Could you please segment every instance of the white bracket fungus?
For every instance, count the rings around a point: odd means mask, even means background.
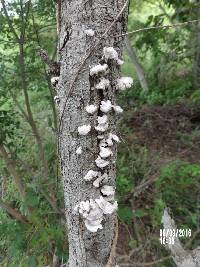
[[[107,173],[105,173],[101,176],[103,177],[103,182],[106,183],[109,181],[109,178]]]
[[[109,178],[107,173],[101,174],[99,171],[98,176],[96,179],[95,181],[94,179],[93,185],[94,187],[99,188],[101,183],[103,182],[105,184],[107,181],[108,183]]]
[[[110,100],[104,100],[106,101],[101,101],[100,110],[105,113],[108,113],[112,108],[112,104]]]
[[[94,187],[99,188],[103,184],[102,189],[101,187],[100,191],[105,197],[100,196],[99,199],[92,200],[82,201],[73,209],[77,212],[79,212],[84,220],[85,225],[88,230],[92,232],[97,232],[98,230],[103,228],[102,224],[103,216],[107,214],[112,214],[116,210],[118,206],[116,201],[114,201],[114,197],[115,191],[113,187],[104,183],[107,183],[109,178],[106,172],[102,174],[99,171],[89,170],[83,179],[86,181],[92,181]],[[107,159],[112,156],[113,153],[110,147],[113,146],[113,141],[119,143],[120,141],[118,136],[112,133],[105,136],[101,133],[96,137],[100,140],[99,143],[99,147],[100,149],[98,158],[95,161],[97,168],[103,169],[110,164],[110,160]],[[123,61],[119,59],[117,51],[112,47],[104,47],[103,51],[105,60],[115,60],[117,64],[122,65]],[[111,100],[102,100],[100,106],[100,110],[104,113],[110,112],[112,107],[116,114],[119,114],[123,112],[123,110],[120,106],[112,105]],[[98,116],[97,119],[98,125],[94,128],[99,132],[105,132],[109,128],[108,120],[108,116],[104,114],[103,116]],[[117,81],[117,89],[124,90],[131,87],[133,83],[133,79],[129,77],[123,77]],[[90,69],[90,76],[102,74],[105,74],[108,68],[107,64],[102,65],[98,64]],[[95,88],[100,90],[104,90],[110,86],[110,81],[102,76],[99,83],[96,84]],[[78,131],[80,135],[87,135],[91,130],[91,125],[83,125],[78,127]],[[88,105],[85,109],[88,114],[93,114],[98,111],[98,107],[94,105]],[[94,31],[90,29],[85,30],[86,35],[90,36],[94,36]],[[82,152],[82,147],[77,147],[76,154],[80,155]]]
[[[116,200],[113,204],[104,199],[101,195],[99,199],[92,200],[92,199],[86,201],[82,201],[73,209],[77,212],[83,217],[86,228],[91,232],[97,232],[98,230],[103,228],[102,226],[102,222],[104,218],[103,215],[110,214],[112,214],[117,208],[117,204]]]
[[[95,161],[95,162],[97,166],[98,167],[102,169],[109,165],[110,163],[110,162],[105,160],[100,157],[98,157]]]
[[[131,87],[133,84],[133,79],[130,77],[123,77],[119,79],[118,78],[117,85],[117,89],[123,91],[127,89],[131,88]]]
[[[89,211],[90,207],[90,204],[88,200],[86,201],[81,201],[79,205],[79,213],[84,217],[86,217],[86,215]]]
[[[115,191],[113,187],[108,185],[104,185],[101,189],[102,194],[106,196],[113,196],[115,193]]]
[[[119,137],[115,134],[110,133],[108,139],[110,139],[116,142],[116,143],[120,143],[120,141]]]
[[[108,129],[109,126],[107,122],[108,121],[108,117],[105,115],[101,116],[100,116],[97,118],[98,124],[95,128],[97,130],[95,131],[104,132]]]
[[[120,65],[120,66],[124,64],[124,61],[120,59],[117,60],[118,65]]]
[[[54,100],[58,105],[60,102],[60,98],[57,96],[56,97],[55,95]]]
[[[117,143],[120,143],[120,140],[118,136],[114,134],[110,133],[107,139],[105,141],[104,139],[104,143],[107,144],[105,145],[110,147],[113,146],[113,141]],[[101,146],[105,146],[104,145],[102,141],[102,144],[100,143]]]
[[[97,139],[101,140],[104,139],[104,135],[99,135],[98,134]]]
[[[101,223],[101,222],[103,218],[101,219],[94,221],[96,220],[90,220],[86,219],[85,221],[85,225],[86,227],[89,231],[95,233],[93,232],[97,232],[98,229],[103,229],[103,227]]]
[[[100,187],[100,183],[104,180],[104,177],[103,176],[99,176],[93,183],[93,185],[95,188],[99,188]]]
[[[89,170],[87,174],[84,176],[84,180],[89,181],[90,181],[97,177],[98,176],[98,172],[91,170]]]
[[[117,62],[118,58],[118,54],[116,50],[112,47],[104,47],[103,52],[104,56],[106,60],[111,59],[116,60]]]
[[[85,34],[88,36],[93,37],[95,33],[94,30],[90,29],[86,29],[88,30],[85,30]]]
[[[59,80],[59,77],[52,77],[51,80],[51,84],[55,87],[57,84]]]
[[[108,147],[109,145],[109,147],[113,146],[113,142],[111,138],[106,139],[105,141]]]
[[[101,124],[106,124],[108,120],[108,119],[107,115],[102,115],[104,116],[98,116],[97,120],[99,125],[100,124],[103,125]]]
[[[113,154],[110,148],[106,148],[102,146],[100,148],[100,154],[99,152],[100,157],[104,159],[109,157],[113,155]]]
[[[78,131],[80,135],[84,135],[84,136],[88,134],[91,130],[91,126],[89,125],[82,125],[84,126],[79,126],[78,129]]]
[[[124,61],[120,59],[119,58],[117,51],[112,47],[104,47],[103,52],[105,60],[108,61],[109,59],[114,60],[116,61],[118,65],[123,65],[124,63]]]
[[[97,232],[98,229],[102,229],[103,228],[101,223],[103,219],[103,213],[101,209],[100,209],[98,205],[94,200],[90,199],[90,211],[89,211],[85,221],[85,225],[88,230],[92,232]]]
[[[82,153],[82,147],[81,146],[77,148],[76,153],[77,155],[81,155]]]
[[[99,80],[101,81],[94,87],[99,90],[104,90],[109,87],[110,83],[111,82],[107,79],[103,77]]]
[[[111,214],[117,209],[118,205],[116,201],[113,204],[104,199],[101,195],[100,198],[95,200],[95,201],[103,212],[105,214]]]
[[[86,228],[91,232],[97,232],[98,229],[102,229],[102,225],[101,223],[103,219],[103,213],[101,209],[100,209],[98,205],[94,200],[90,199],[90,201],[82,201],[77,205],[76,206],[74,210],[80,213],[84,220]]]
[[[104,174],[100,176],[103,178],[103,182],[105,183],[109,181],[109,178],[107,173],[104,173]]]
[[[105,147],[109,146],[109,147],[113,146],[113,141],[116,143],[120,143],[120,141],[119,137],[115,134],[109,133],[108,137],[107,139],[103,138],[103,140],[101,137],[99,145],[100,149],[101,147]]]
[[[102,124],[95,127],[95,130],[99,132],[106,132],[104,131],[108,130],[109,125],[108,124],[107,122],[106,124]]]
[[[116,114],[120,114],[123,113],[123,109],[119,106],[113,106],[113,110],[114,110]]]
[[[105,73],[108,68],[108,65],[106,64],[103,65],[99,64],[95,66],[90,69],[90,76],[97,75],[100,73]]]
[[[97,106],[93,105],[87,105],[89,106],[85,106],[87,107],[85,108],[87,113],[93,115],[97,110],[98,109]]]
[[[107,147],[108,146],[105,139],[102,139],[99,144],[99,147]]]

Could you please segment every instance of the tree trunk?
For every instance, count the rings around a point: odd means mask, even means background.
[[[143,68],[139,61],[139,60],[134,50],[134,49],[131,44],[128,35],[126,38],[126,47],[128,55],[131,61],[132,62],[136,72],[141,86],[144,91],[148,91],[148,85],[147,81],[145,77],[145,73]]]
[[[108,63],[109,71],[106,76],[110,81],[111,86],[106,90],[97,90],[93,88],[98,81],[97,77],[90,76],[90,68],[100,63],[102,58],[104,47],[114,47],[121,57],[122,51],[122,45],[123,37],[119,36],[126,32],[128,7],[128,2],[117,0],[93,0],[86,1],[72,0],[58,1],[57,6],[61,1],[61,6],[56,7],[58,11],[59,33],[59,51],[61,67],[60,79],[57,88],[57,93],[60,100],[59,108],[60,124],[59,140],[60,144],[60,157],[63,180],[67,224],[68,228],[69,250],[69,267],[95,267],[116,266],[112,257],[113,249],[113,245],[116,241],[116,215],[114,214],[104,216],[103,225],[103,229],[93,233],[87,230],[83,221],[74,211],[75,206],[82,201],[99,198],[101,189],[93,187],[91,182],[88,182],[83,179],[89,170],[99,171],[100,170],[94,165],[99,153],[99,145],[98,134],[95,130],[97,116],[102,116],[100,109],[93,115],[89,116],[85,110],[85,106],[93,104],[99,107],[102,100],[110,100],[114,105],[115,101],[116,80],[119,76],[120,67],[116,64]],[[110,165],[103,171],[108,174],[109,178],[108,184],[115,187],[116,155],[117,148],[113,146],[113,155],[110,161]],[[77,129],[80,126],[89,124],[93,127],[91,131],[87,136],[80,136]],[[111,112],[109,115],[109,132],[115,133],[116,116]],[[85,30],[92,29],[94,32],[94,36],[87,36]],[[76,151],[78,147],[82,147],[83,153],[77,156]]]

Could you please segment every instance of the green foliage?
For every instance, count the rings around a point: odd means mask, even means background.
[[[118,166],[117,183],[117,187],[119,194],[119,195],[123,195],[131,191],[133,187],[133,179],[132,174],[130,169],[127,164],[126,166],[127,160],[127,159],[124,154],[120,157],[118,157]]]
[[[0,169],[1,177],[6,177],[5,181],[1,180],[1,188],[5,187],[5,191],[2,195],[3,201],[26,217],[28,222],[23,225],[4,211],[0,209],[0,265],[14,267],[18,266],[25,267],[39,266],[43,267],[51,264],[52,256],[55,252],[59,259],[64,261],[67,260],[68,253],[65,229],[61,223],[61,215],[57,214],[50,203],[49,199],[54,201],[58,208],[62,208],[63,204],[63,197],[61,186],[56,187],[57,181],[56,182],[57,169],[56,142],[54,133],[56,124],[52,115],[53,111],[52,100],[54,93],[49,85],[44,66],[37,52],[38,45],[48,51],[50,57],[54,56],[56,45],[56,30],[55,5],[54,1],[49,0],[45,1],[40,1],[36,4],[31,4],[31,1],[25,4],[21,1],[12,1],[6,2],[6,6],[17,35],[21,36],[24,30],[24,67],[19,60],[19,45],[7,20],[2,10],[0,14],[1,41],[0,48],[0,141],[8,152],[8,156],[12,158],[14,166],[12,166],[21,178],[25,187],[26,197],[22,200],[19,195],[10,173],[6,168],[4,160],[0,157]],[[35,138],[35,134],[32,130],[30,117],[28,113],[30,107],[39,135],[43,143],[45,157],[47,161],[49,172],[48,180],[45,180],[43,169],[44,165],[39,156],[39,148]],[[26,93],[28,94],[30,106],[27,104]],[[22,12],[25,19],[26,17],[26,26],[22,17]],[[56,199],[53,198],[53,192]],[[23,66],[25,70],[23,74]]]
[[[199,104],[200,102],[200,90],[196,90],[196,91],[192,93],[191,98],[192,102],[197,103],[195,104]]]
[[[159,192],[160,198],[156,199],[156,203],[154,211],[155,213],[155,217],[160,213],[161,215],[164,205],[166,205],[171,208],[176,220],[176,222],[180,227],[197,228],[199,218],[198,217],[200,207],[199,203],[200,185],[200,164],[191,164],[186,162],[180,161],[175,161],[169,165],[165,166],[162,170],[160,177],[156,183],[156,187],[158,192]]]
[[[120,219],[121,220],[126,223],[129,224],[131,224],[133,216],[133,213],[131,209],[127,207],[119,207],[118,212],[117,212]]]
[[[0,135],[0,143],[6,142],[4,141],[7,140],[7,145],[13,145],[13,142],[15,138],[15,132],[19,127],[19,120],[18,120],[16,115],[14,112],[5,110],[0,110],[0,126],[1,130]]]

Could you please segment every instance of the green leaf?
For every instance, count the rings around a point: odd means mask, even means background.
[[[129,224],[132,222],[133,214],[132,210],[130,208],[126,207],[119,207],[118,212],[117,212],[120,219],[126,223]]]

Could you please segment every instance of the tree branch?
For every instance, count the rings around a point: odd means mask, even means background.
[[[128,53],[128,55],[131,61],[132,62],[138,77],[141,86],[144,91],[148,91],[148,84],[146,79],[145,76],[144,70],[142,66],[139,61],[139,60],[131,44],[130,40],[127,35],[126,40],[126,49]]]
[[[54,94],[51,83],[50,79],[47,72],[45,64],[43,64],[43,67],[45,76],[47,83],[51,98],[51,103],[53,115],[54,123],[54,127],[57,133],[57,115],[54,99]],[[41,47],[40,40],[37,27],[36,27],[34,15],[33,13],[32,16],[33,25],[36,37],[38,45]],[[56,62],[52,60],[51,60],[51,62]],[[60,73],[60,69],[59,67],[59,71]]]
[[[15,165],[12,159],[11,160],[3,144],[0,144],[0,152],[4,160],[8,171],[11,175],[12,176],[16,186],[23,200],[26,198],[26,192],[25,187],[20,177],[20,176],[16,170]]]
[[[191,24],[193,24],[199,22],[200,22],[200,20],[191,20],[193,21],[188,21],[186,22],[173,24],[165,25],[158,26],[154,26],[143,28],[129,32],[116,36],[115,37],[125,36],[127,35],[134,34],[147,31],[152,30],[161,29],[165,29],[178,27],[187,26]]]
[[[9,26],[18,43],[20,43],[20,39],[17,34],[17,33],[14,28],[13,25],[12,21],[10,19],[9,15],[7,11],[6,5],[4,0],[1,0],[1,2],[3,9],[5,15]]]
[[[42,142],[40,135],[34,120],[30,104],[27,88],[26,78],[24,54],[24,40],[25,30],[26,26],[23,18],[22,19],[22,24],[23,24],[21,28],[20,38],[18,37],[16,32],[11,21],[6,8],[5,2],[6,1],[2,0],[1,1],[6,18],[9,25],[13,34],[16,38],[18,42],[19,46],[19,61],[20,65],[21,77],[22,90],[24,95],[27,112],[27,115],[28,121],[31,127],[35,137],[38,146],[40,158],[43,164],[43,173],[46,180],[48,180],[48,165],[45,158],[43,145]],[[21,9],[21,16],[23,17],[24,16],[23,11],[23,9]],[[22,114],[25,115],[25,113]],[[27,15],[28,17],[28,12]]]
[[[26,76],[25,69],[24,52],[24,48],[23,44],[20,44],[19,48],[20,52],[20,56],[19,61],[20,59],[21,73],[21,78],[22,88],[25,100],[26,107],[28,116],[28,121],[31,127],[38,145],[39,153],[40,158],[43,164],[43,173],[46,180],[48,180],[48,165],[45,158],[44,150],[41,137],[38,130],[35,122],[33,116],[31,108],[28,94],[27,89]]]
[[[21,223],[23,224],[27,224],[28,222],[27,218],[20,213],[20,212],[15,209],[14,209],[9,205],[6,203],[1,199],[0,200],[0,207],[3,209],[10,215],[15,219]]]

